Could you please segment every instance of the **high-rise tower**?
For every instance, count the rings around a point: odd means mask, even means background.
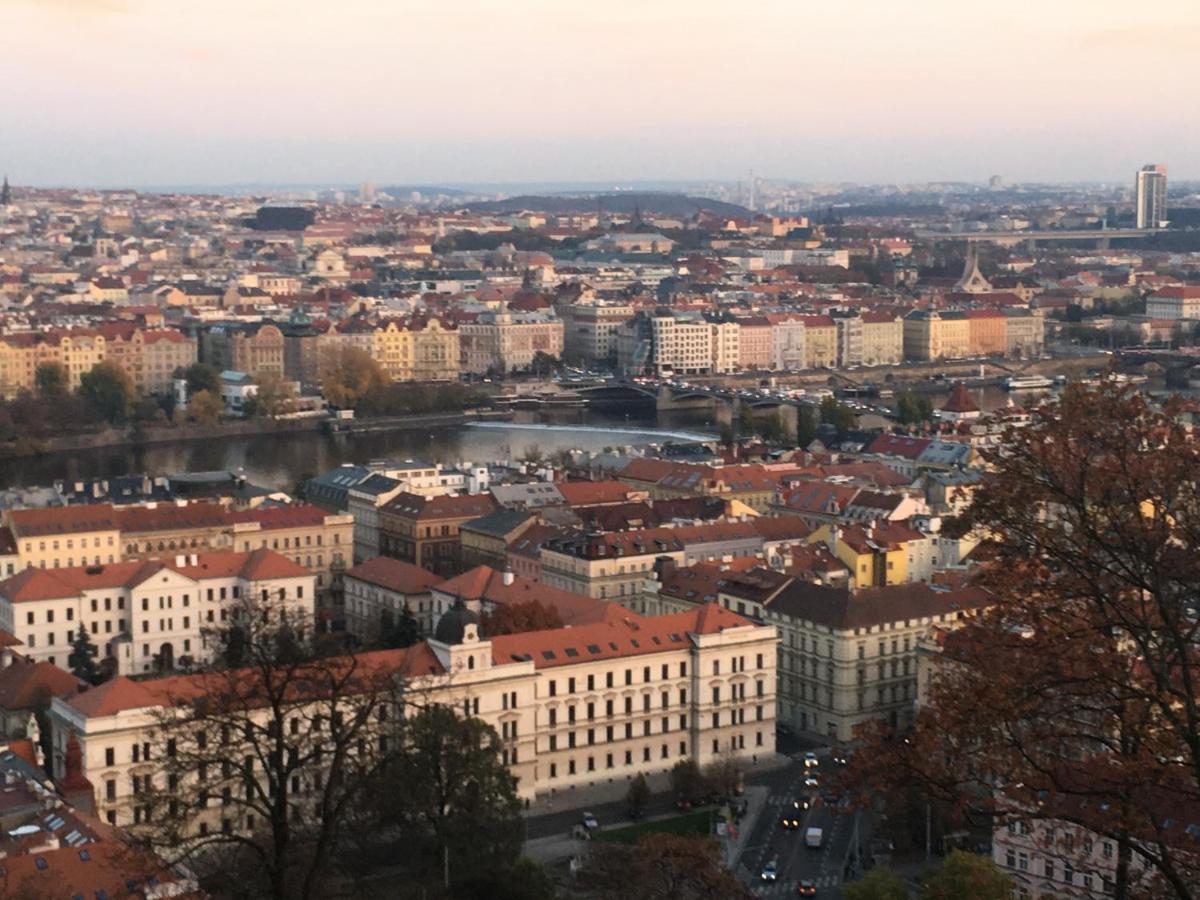
[[[0,186],[0,206],[8,206],[11,202],[11,190],[6,173],[3,178],[3,182]]]
[[[1137,173],[1135,183],[1135,201],[1136,227],[1140,229],[1165,227],[1167,223],[1166,195],[1167,191],[1167,170],[1165,165],[1151,164],[1142,167]]]

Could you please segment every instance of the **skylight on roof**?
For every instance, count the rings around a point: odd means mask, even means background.
[[[556,658],[555,652],[551,650],[545,650],[542,654],[545,660],[552,660]]]
[[[681,642],[681,636],[677,633],[672,633],[668,636],[672,642]]]
[[[578,657],[579,654],[576,648],[569,647],[564,650],[566,657]]]
[[[601,653],[601,648],[595,644],[591,644],[587,646],[588,653],[597,654]]]
[[[640,648],[640,645],[637,639],[631,639],[631,642],[632,646],[636,648]]]

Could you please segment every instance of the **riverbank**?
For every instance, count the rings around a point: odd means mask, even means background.
[[[105,448],[138,447],[162,444],[223,440],[265,436],[329,432],[350,434],[419,428],[442,428],[462,425],[475,421],[508,421],[512,412],[489,410],[467,410],[462,412],[430,413],[334,421],[326,416],[288,419],[260,419],[224,421],[213,425],[188,424],[174,425],[138,425],[74,434],[66,434],[44,439],[23,439],[0,447],[0,460],[13,460],[62,453],[74,453]]]

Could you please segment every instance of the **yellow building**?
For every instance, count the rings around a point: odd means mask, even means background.
[[[899,316],[886,313],[869,313],[862,314],[862,364],[867,366],[884,365],[898,365],[904,361],[904,320]]]
[[[807,368],[834,368],[837,364],[838,341],[836,324],[832,318],[827,316],[804,316],[805,364]]]
[[[918,533],[907,534],[910,530],[902,526],[896,527],[889,524],[883,525],[852,526],[822,525],[809,538],[810,543],[824,543],[849,570],[856,586],[863,587],[903,584],[909,581],[907,542],[911,538],[921,538]]]
[[[905,317],[903,328],[904,354],[907,359],[917,361],[964,358],[971,355],[970,324],[962,311],[915,310]]]
[[[34,390],[37,368],[44,364],[58,364],[65,370],[69,389],[74,390],[79,387],[81,377],[106,358],[106,342],[102,333],[85,329],[47,332],[29,332],[0,336],[0,394],[10,399],[22,390]]]

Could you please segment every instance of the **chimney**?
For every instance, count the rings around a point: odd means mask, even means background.
[[[515,576],[511,569],[506,568],[502,575],[502,582],[504,586],[511,586],[514,582]]]
[[[187,555],[175,555],[175,564],[178,568],[187,565]]]
[[[835,524],[829,528],[829,536],[827,541],[827,545],[831,551],[836,552],[836,548],[839,540],[840,540],[840,528]]]
[[[0,648],[0,669],[5,669],[12,665],[14,657],[11,648],[7,647]]]

